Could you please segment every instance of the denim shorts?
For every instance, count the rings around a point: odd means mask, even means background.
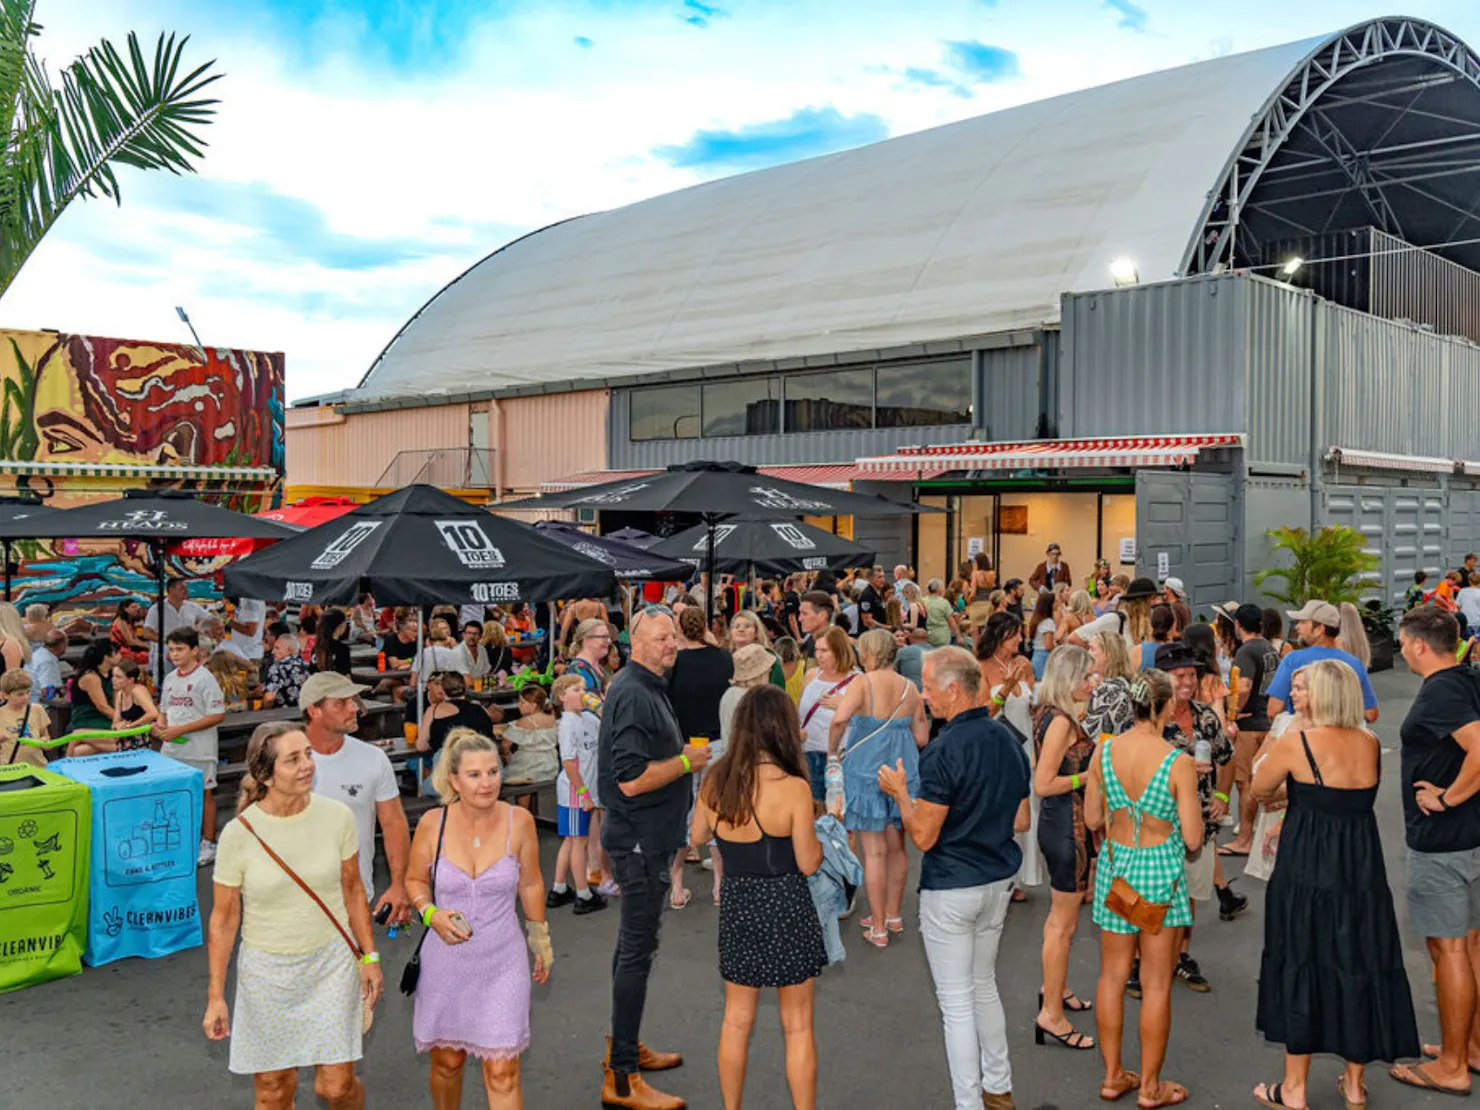
[[[813,799],[817,802],[825,802],[826,796],[826,788],[825,779],[827,760],[827,754],[823,752],[804,752]]]
[[[1407,908],[1410,928],[1414,934],[1428,938],[1465,938],[1470,931],[1480,929],[1480,849],[1433,853],[1420,852],[1409,848],[1406,853],[1407,871]]]

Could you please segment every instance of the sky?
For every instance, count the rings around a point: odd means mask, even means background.
[[[62,216],[0,303],[0,326],[189,342],[174,306],[184,306],[205,344],[286,352],[289,400],[354,387],[403,324],[447,283],[513,238],[568,217],[615,207],[696,183],[864,144],[1142,73],[1315,36],[1394,11],[1431,20],[1480,47],[1480,4],[1474,1],[1246,0],[1231,6],[1188,0],[429,0],[38,0],[36,50],[54,74],[103,37],[121,45],[132,30],[151,43],[162,30],[190,35],[187,62],[216,61],[219,107],[197,175],[119,171],[122,201],[78,201]]]

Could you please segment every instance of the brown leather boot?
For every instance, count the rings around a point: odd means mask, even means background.
[[[648,1072],[669,1070],[682,1066],[683,1060],[681,1054],[674,1052],[661,1052],[654,1050],[639,1042],[639,1071]],[[611,1045],[611,1038],[607,1037],[607,1051],[603,1061],[604,1066],[610,1065]]]
[[[990,1093],[983,1091],[982,1096],[983,1107],[987,1110],[1015,1110],[1015,1105],[1010,1092],[997,1094]]]
[[[667,1094],[649,1086],[640,1073],[620,1077],[609,1067],[604,1067],[604,1079],[601,1096],[602,1108],[619,1108],[623,1110],[686,1110],[687,1104],[683,1098]],[[627,1093],[619,1093],[623,1088]]]

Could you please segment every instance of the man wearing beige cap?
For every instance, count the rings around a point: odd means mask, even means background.
[[[410,850],[409,829],[393,767],[383,750],[353,737],[359,714],[359,697],[370,689],[334,672],[320,672],[307,679],[301,687],[298,704],[303,714],[315,766],[314,792],[347,805],[354,816],[359,840],[359,867],[366,892],[373,892],[373,867],[376,821],[380,823],[392,882],[372,908],[372,916],[388,904],[391,908],[389,923],[400,925],[409,922],[410,902],[404,885]]]
[[[1282,711],[1290,701],[1290,688],[1293,677],[1300,669],[1320,660],[1333,659],[1345,663],[1353,669],[1361,685],[1367,723],[1375,722],[1378,717],[1378,704],[1365,667],[1359,660],[1337,646],[1340,618],[1338,608],[1326,601],[1312,598],[1299,610],[1287,611],[1301,647],[1287,654],[1281,661],[1268,690],[1268,715],[1272,718]]]

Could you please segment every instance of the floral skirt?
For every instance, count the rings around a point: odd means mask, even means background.
[[[243,1075],[359,1060],[362,1056],[361,976],[344,942],[339,937],[312,952],[290,955],[262,952],[242,944],[238,955],[236,992],[231,1017],[229,1071]]]

